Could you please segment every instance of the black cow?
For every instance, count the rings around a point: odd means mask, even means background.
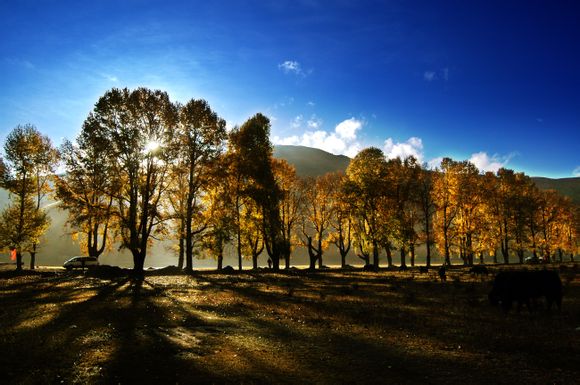
[[[488,275],[489,273],[489,272],[486,266],[482,265],[475,265],[470,268],[469,273],[473,274],[482,275]]]
[[[424,273],[428,273],[429,271],[429,267],[427,266],[419,266],[419,273],[423,274]]]
[[[548,310],[550,310],[552,303],[556,303],[559,310],[561,308],[562,292],[562,284],[558,272],[546,270],[534,270],[530,271],[525,270],[521,271],[506,271],[498,273],[495,278],[491,292],[489,294],[489,300],[492,305],[500,305],[505,312],[508,312],[514,301],[518,304],[518,312],[525,303],[530,312],[534,311],[536,300],[541,297],[546,297]]]

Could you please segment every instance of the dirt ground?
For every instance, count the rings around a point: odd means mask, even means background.
[[[204,271],[185,276],[172,269],[148,273],[143,282],[134,282],[114,271],[73,272],[45,270],[20,274],[4,269],[0,273],[0,384],[222,384],[511,384],[579,384],[580,377],[580,267],[569,264],[561,272],[565,295],[561,312],[542,309],[532,314],[526,309],[505,314],[488,304],[487,295],[495,272],[503,267],[491,267],[489,276],[471,276],[464,267],[450,270],[447,282],[440,282],[435,269],[421,275],[418,270],[366,272],[360,270],[292,271],[276,273],[261,271],[226,274]]]

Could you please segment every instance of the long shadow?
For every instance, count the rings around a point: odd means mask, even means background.
[[[404,279],[396,280],[402,292],[413,290],[425,291],[437,288],[446,292],[446,298],[452,297],[454,303],[445,304],[444,299],[437,314],[431,315],[427,312],[433,304],[423,302],[418,298],[412,298],[408,305],[413,307],[422,306],[423,310],[416,315],[402,303],[392,303],[399,316],[395,318],[386,303],[382,308],[364,309],[345,309],[341,316],[346,319],[345,324],[374,326],[381,324],[398,327],[405,334],[431,341],[437,346],[452,349],[460,349],[467,344],[473,353],[485,356],[485,351],[494,351],[495,345],[515,343],[515,349],[522,348],[534,355],[539,349],[547,347],[545,342],[537,342],[533,339],[534,331],[541,332],[543,327],[555,324],[542,321],[527,332],[528,341],[517,341],[519,318],[496,338],[492,338],[494,333],[498,334],[502,317],[480,302],[476,302],[470,307],[465,305],[468,300],[485,298],[488,282],[478,281],[463,283],[434,284],[430,282],[415,282]],[[241,303],[257,303],[261,306],[276,303],[283,307],[297,304],[322,314],[322,318],[335,316],[338,310],[337,306],[329,305],[329,301],[306,301],[300,298],[284,295],[280,293],[264,292],[254,287],[231,285],[226,288],[241,298]],[[255,309],[250,308],[244,309],[237,304],[220,309],[225,316],[240,317],[250,317]],[[285,330],[273,325],[263,325],[266,330],[277,330],[276,335],[286,341],[301,340],[300,336],[295,333],[289,336],[281,331]],[[345,284],[348,280],[317,276],[318,281],[322,284]],[[463,325],[477,325],[473,330],[463,330],[460,336],[454,335],[454,324],[459,322]],[[437,359],[434,351],[428,361],[440,364],[447,362],[446,366],[449,371],[454,366],[443,358]],[[562,365],[567,370],[573,370],[575,361],[573,353]],[[421,322],[421,315],[428,318],[429,322]],[[370,293],[369,295],[380,298],[380,293]],[[215,278],[205,277],[206,281],[213,282]],[[253,323],[259,324],[263,321],[253,319]],[[547,367],[554,367],[553,360]],[[308,287],[304,283],[300,287]],[[559,332],[560,340],[563,333]]]
[[[214,382],[210,373],[188,361],[186,368],[179,368],[184,365],[176,355],[181,348],[177,346],[162,332],[163,328],[169,329],[175,326],[167,310],[159,306],[154,300],[158,294],[149,290],[143,290],[140,282],[132,282],[125,278],[110,282],[94,288],[96,292],[81,302],[66,304],[70,297],[57,293],[51,297],[54,305],[60,308],[58,315],[39,329],[33,327],[15,331],[10,336],[2,335],[2,347],[0,351],[0,366],[7,369],[3,372],[3,383],[83,383],[89,381],[99,383],[187,383],[194,378],[204,382]],[[188,373],[188,378],[180,378],[184,373]],[[59,357],[52,362],[49,357]],[[34,349],[39,344],[43,349]]]
[[[481,314],[481,309],[475,307],[473,313],[459,313],[466,308],[461,301],[482,292],[484,283],[474,283],[474,293],[452,283],[442,285],[398,279],[363,278],[359,288],[353,288],[351,279],[327,274],[316,276],[269,278],[199,274],[193,277],[204,285],[189,287],[199,291],[230,291],[240,301],[224,304],[208,302],[202,305],[186,299],[177,300],[168,289],[148,279],[133,281],[126,278],[105,282],[93,279],[84,281],[82,290],[65,287],[52,287],[52,292],[43,291],[48,285],[37,284],[32,288],[20,287],[31,303],[36,298],[60,308],[59,314],[40,328],[18,329],[12,336],[1,332],[0,367],[4,368],[3,383],[309,383],[323,384],[346,383],[488,383],[518,383],[519,363],[510,360],[511,367],[497,365],[513,351],[498,352],[498,358],[479,362],[466,358],[494,347],[494,339],[484,335],[501,329],[502,315]],[[425,350],[402,343],[393,336],[406,334],[430,341],[436,345],[462,343],[467,355],[458,350],[447,352]],[[431,315],[427,312],[433,304],[419,297],[424,290],[434,296],[435,289],[449,299],[457,291],[457,301]],[[508,335],[518,329],[512,324],[499,335],[519,343],[515,348],[532,349],[546,347],[541,343],[519,341]],[[572,345],[563,351],[572,356],[560,368],[578,374],[571,364],[577,361],[578,345]],[[464,336],[453,336],[453,322],[459,321],[480,329],[460,329]],[[199,317],[200,312],[219,312],[223,320],[213,322]],[[540,320],[527,333],[555,324]],[[354,300],[347,306],[333,299],[334,294]],[[21,297],[16,293],[1,297],[14,304]],[[304,296],[316,287],[327,296]],[[371,298],[357,308],[359,295]],[[341,324],[335,320],[331,329],[324,321],[338,318]],[[5,317],[0,317],[2,329],[10,322]],[[483,370],[490,371],[487,379],[476,373]],[[399,296],[411,290],[417,291],[416,296]],[[548,353],[556,355],[560,346],[556,344]],[[252,279],[273,289],[262,290]],[[544,383],[552,378],[537,377],[536,383]],[[392,295],[393,284],[397,286],[397,296]],[[517,322],[528,320],[514,315]],[[552,369],[552,359],[544,371]],[[448,327],[449,333],[439,332]]]

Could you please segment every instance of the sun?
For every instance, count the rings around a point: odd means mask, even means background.
[[[152,140],[145,145],[144,152],[145,153],[147,154],[156,152],[160,147],[161,146],[159,142]]]

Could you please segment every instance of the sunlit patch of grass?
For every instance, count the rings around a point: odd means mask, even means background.
[[[13,323],[6,332],[13,333],[40,328],[54,320],[60,312],[60,307],[55,304],[48,304],[36,307],[34,311],[31,311],[26,314],[25,318],[18,322]]]

